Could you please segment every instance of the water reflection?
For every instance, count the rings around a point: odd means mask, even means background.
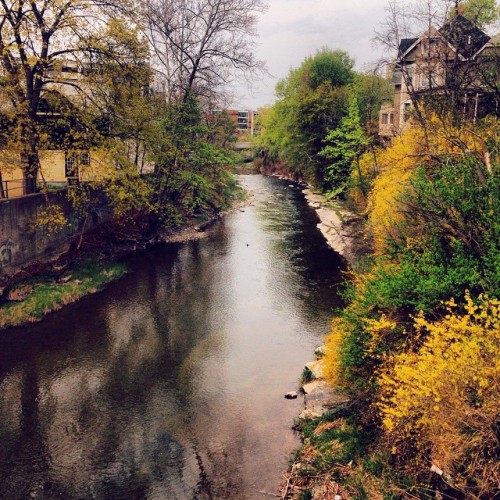
[[[261,498],[263,492],[274,493],[296,439],[289,427],[301,404],[283,400],[283,393],[295,387],[301,367],[328,326],[332,308],[336,305],[341,260],[327,247],[315,226],[317,221],[297,189],[275,179],[246,176],[241,179],[255,194],[254,205],[227,218],[207,239],[187,244],[166,246],[130,260],[131,273],[100,294],[86,298],[30,328],[10,330],[0,340],[0,498]]]

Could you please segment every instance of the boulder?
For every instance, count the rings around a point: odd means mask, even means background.
[[[300,414],[298,418],[302,421],[309,420],[320,417],[322,413],[319,413],[310,409],[304,409]]]
[[[292,391],[288,392],[283,396],[287,399],[296,399],[298,397],[298,393],[295,391]]]
[[[303,385],[301,389],[306,395],[324,391],[325,388],[331,388],[331,386],[327,383],[321,380],[316,380],[311,382],[310,382]]]
[[[325,365],[325,363],[323,359],[318,360],[309,362],[306,364],[306,368],[310,370],[314,379],[320,379],[324,377]]]

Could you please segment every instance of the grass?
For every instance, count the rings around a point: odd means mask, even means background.
[[[290,494],[290,498],[333,498],[335,494],[340,494],[342,498],[351,498],[359,500],[394,500],[406,498],[406,494],[415,491],[414,486],[405,478],[395,473],[391,466],[391,457],[386,452],[377,449],[375,436],[361,426],[350,407],[338,407],[318,418],[300,422],[298,429],[302,435],[303,445],[295,454],[291,468],[287,476]]]
[[[16,285],[11,293],[15,295],[17,290],[22,296],[19,301],[7,303],[0,305],[0,329],[16,326],[39,321],[46,315],[61,308],[65,305],[74,302],[84,296],[101,290],[104,285],[124,275],[127,270],[125,265],[120,263],[104,263],[97,261],[86,260],[74,264],[66,271],[62,279],[58,281],[52,277],[47,276],[37,277]]]
[[[309,368],[305,367],[302,373],[300,378],[300,382],[301,384],[305,384],[310,382],[314,380],[314,377],[312,372]]]

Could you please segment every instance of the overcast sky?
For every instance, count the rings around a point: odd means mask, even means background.
[[[371,40],[375,28],[379,27],[385,16],[384,8],[389,0],[268,0],[269,9],[261,16],[258,26],[259,36],[257,54],[259,58],[266,61],[268,69],[272,76],[255,83],[256,91],[252,93],[245,89],[238,89],[233,105],[240,109],[254,109],[274,102],[274,87],[278,80],[286,76],[290,68],[298,67],[305,58],[325,46],[334,49],[346,50],[356,61],[356,69],[361,70],[366,65],[380,57],[380,49],[372,46]]]

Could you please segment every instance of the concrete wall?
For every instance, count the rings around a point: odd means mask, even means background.
[[[46,200],[43,194],[36,194],[8,200],[0,200],[0,290],[3,284],[8,278],[31,264],[50,261],[68,250],[73,239],[79,236],[83,222],[75,217],[63,190],[49,194],[50,202],[61,207],[66,218],[70,223],[57,233],[49,234],[45,228],[32,229],[32,225],[38,215],[46,206]],[[93,220],[90,216],[85,226],[86,232],[94,228],[98,224],[107,218],[107,210],[103,207],[102,211]]]

